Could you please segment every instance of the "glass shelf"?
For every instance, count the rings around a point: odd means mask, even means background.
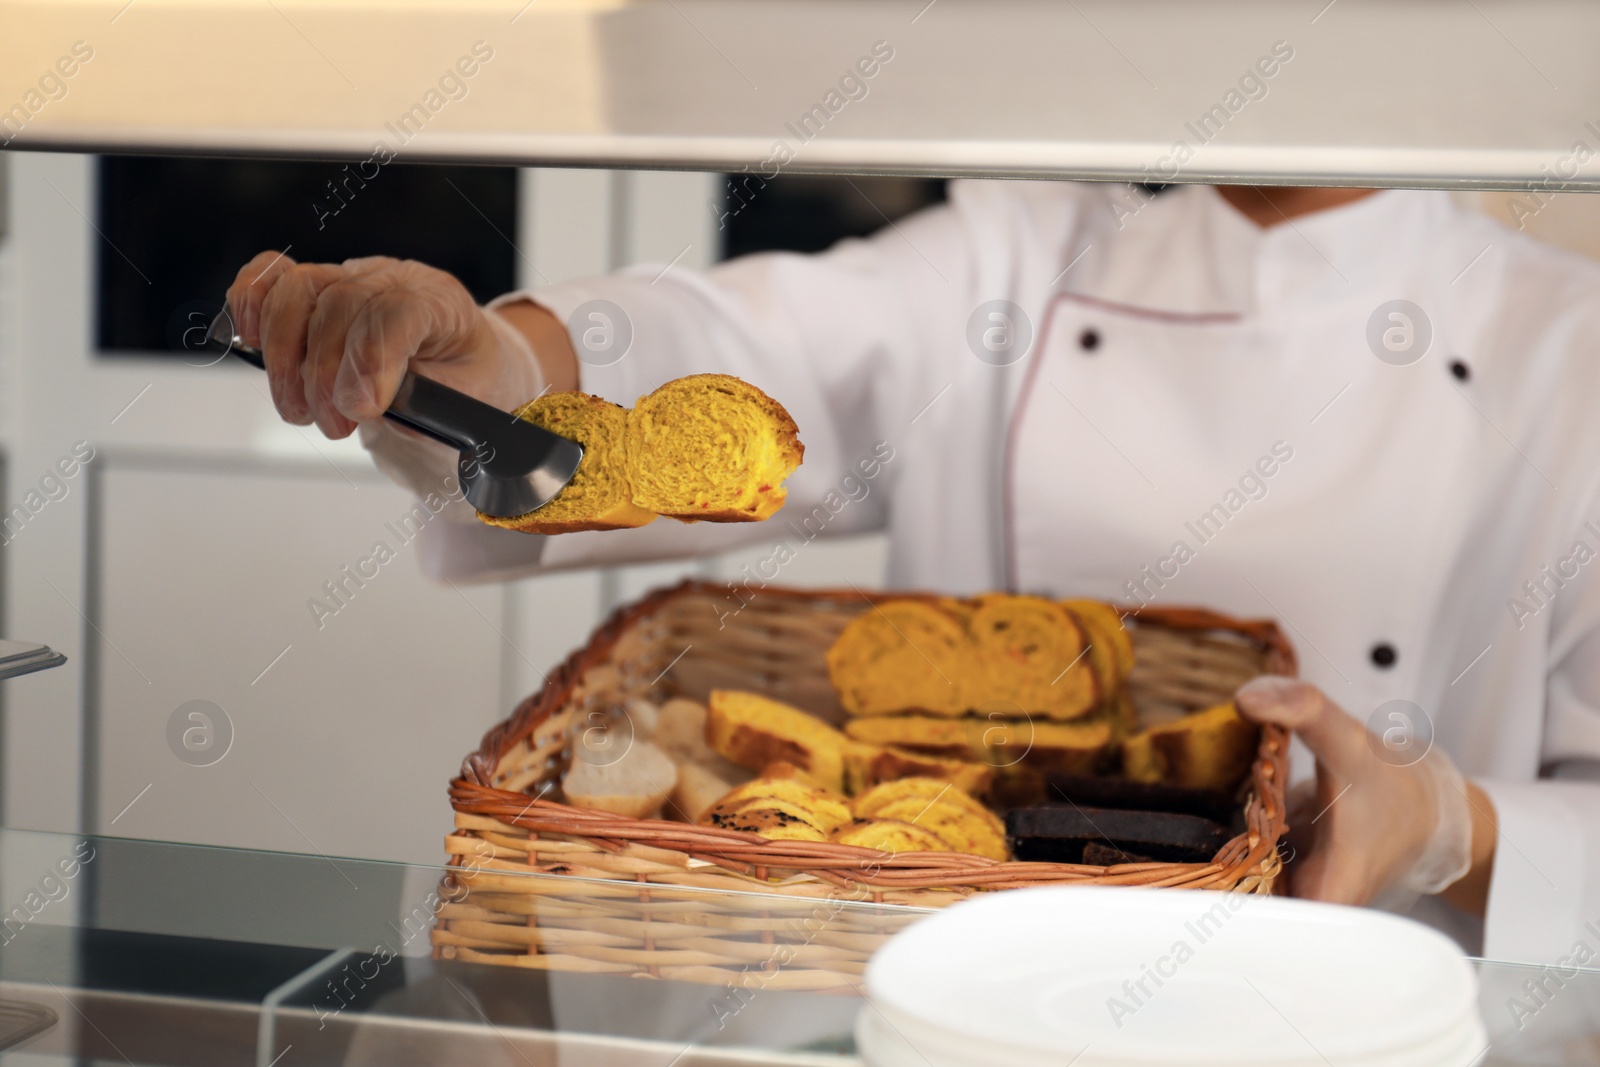
[[[1600,184],[1600,131],[1589,108],[1600,86],[1591,46],[1600,30],[1600,7],[1574,0],[1399,5],[1252,0],[1043,3],[1038,0],[570,0],[533,4],[515,0],[242,4],[225,0],[143,0],[124,15],[117,4],[5,3],[28,28],[0,37],[0,71],[76,70],[67,101],[38,109],[11,142],[11,148],[332,158],[381,164],[390,159],[686,169],[1080,178],[1146,181],[1244,181],[1587,190]],[[81,64],[62,50],[74,40],[94,54]],[[12,97],[28,87],[19,72]]]
[[[445,869],[326,857],[0,830],[0,878],[9,917],[0,936],[0,1025],[51,1012],[55,1023],[0,1056],[5,1067],[90,1062],[186,1065],[437,1064],[680,1067],[854,1064],[852,1026],[864,1002],[855,990],[809,992],[777,988],[772,966],[752,965],[742,989],[699,982],[538,969],[539,956],[522,957],[523,966],[495,966],[432,958],[430,931]],[[1600,1053],[1600,970],[1566,973],[1481,961],[1482,1007],[1494,1042],[1485,1065],[1593,1064]],[[801,946],[839,927],[880,921],[888,928],[902,927],[927,912],[829,900],[816,921],[764,939],[779,960],[785,945]],[[765,895],[673,890],[675,903],[691,902],[702,921],[772,915],[776,902]],[[581,879],[529,874],[547,885],[548,899],[581,929]]]

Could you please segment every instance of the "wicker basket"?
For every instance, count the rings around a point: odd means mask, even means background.
[[[534,968],[595,971],[791,989],[849,988],[880,940],[917,916],[919,911],[852,907],[853,902],[937,908],[980,890],[1059,884],[1129,885],[1269,893],[1281,866],[1277,845],[1285,831],[1286,734],[1279,728],[1265,728],[1245,807],[1245,830],[1207,863],[1139,863],[1116,866],[1006,862],[953,853],[887,853],[839,844],[767,840],[752,834],[661,820],[637,820],[555,802],[573,739],[591,719],[636,698],[705,697],[713,687],[765,692],[836,723],[845,716],[828,680],[824,654],[842,627],[871,604],[862,593],[762,589],[738,600],[725,586],[688,582],[654,593],[615,614],[467,758],[450,791],[457,822],[433,942],[441,957]],[[1131,622],[1137,664],[1127,685],[1142,714],[1188,711],[1228,699],[1240,683],[1262,672],[1294,674],[1294,653],[1273,622],[1236,620],[1206,610],[1144,608]],[[572,875],[563,879],[520,877],[532,873]]]

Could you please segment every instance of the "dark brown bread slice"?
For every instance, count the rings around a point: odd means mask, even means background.
[[[1143,783],[1115,777],[1095,777],[1065,774],[1048,775],[1048,799],[1085,806],[1129,811],[1162,812],[1198,816],[1227,826],[1242,815],[1243,805],[1228,794],[1155,783]]]
[[[1159,862],[1208,862],[1230,838],[1227,830],[1215,822],[1194,816],[1168,813],[1133,812],[1068,805],[1047,804],[1036,807],[1012,810],[1006,817],[1007,838],[1017,861],[1084,863],[1084,846],[1094,841],[1123,853],[1140,855]]]
[[[1047,790],[1047,781],[1043,772],[1024,761],[996,768],[995,777],[984,799],[992,809],[1003,812],[1016,808],[1023,808],[1043,803],[1052,796]]]

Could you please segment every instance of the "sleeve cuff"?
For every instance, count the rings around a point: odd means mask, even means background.
[[[479,584],[509,581],[530,576],[545,567],[544,551],[549,538],[495,527],[479,522],[474,514],[468,523],[434,523],[424,528],[418,539],[418,558],[423,573],[432,580],[452,584],[462,583]]]
[[[1567,956],[1584,931],[1585,922],[1600,919],[1584,913],[1589,844],[1579,814],[1567,793],[1570,788],[1553,782],[1477,782],[1495,805],[1498,836],[1484,928],[1484,957],[1500,961],[1550,965]]]
[[[392,482],[409,491],[420,501],[428,501],[432,511],[454,524],[476,523],[475,511],[465,502],[458,479],[458,453],[447,445],[401,430],[382,418],[358,424],[358,437],[379,471]]]
[[[571,338],[579,360],[579,389],[627,407],[633,406],[640,396],[654,388],[660,381],[644,381],[636,358],[627,358],[628,353],[639,346],[640,338],[633,333],[641,325],[637,314],[630,319],[617,301],[626,299],[619,290],[629,286],[629,272],[623,271],[615,275],[589,281],[537,287],[508,293],[494,299],[486,307],[493,312],[508,304],[527,301],[546,309],[566,327],[570,337],[575,327],[574,317],[585,304],[601,301],[606,302],[627,321],[623,326],[628,332],[627,347],[613,359],[587,355],[579,338]],[[656,369],[663,374],[670,368],[662,364]]]

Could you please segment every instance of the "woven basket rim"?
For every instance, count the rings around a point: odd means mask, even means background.
[[[1264,724],[1245,814],[1246,830],[1228,841],[1208,863],[1138,863],[1110,866],[994,860],[957,852],[884,852],[837,843],[772,840],[744,832],[659,819],[637,819],[499,789],[489,783],[503,756],[563,707],[588,670],[604,662],[627,631],[678,598],[724,592],[717,583],[689,579],[651,592],[616,611],[504,720],[487,731],[449,786],[450,801],[457,812],[482,816],[533,832],[582,837],[611,852],[632,845],[650,846],[763,880],[771,870],[799,871],[842,887],[905,888],[1006,888],[1067,882],[1179,887],[1237,882],[1265,864],[1287,830],[1285,803],[1288,733],[1278,725]],[[1296,675],[1296,653],[1273,619],[1240,619],[1206,608],[1113,605],[1133,623],[1184,631],[1221,631],[1253,641],[1266,655],[1269,672]],[[874,600],[858,589],[800,589],[768,585],[761,595],[797,602],[848,604]],[[883,591],[884,598],[932,598],[938,595],[914,591]]]

